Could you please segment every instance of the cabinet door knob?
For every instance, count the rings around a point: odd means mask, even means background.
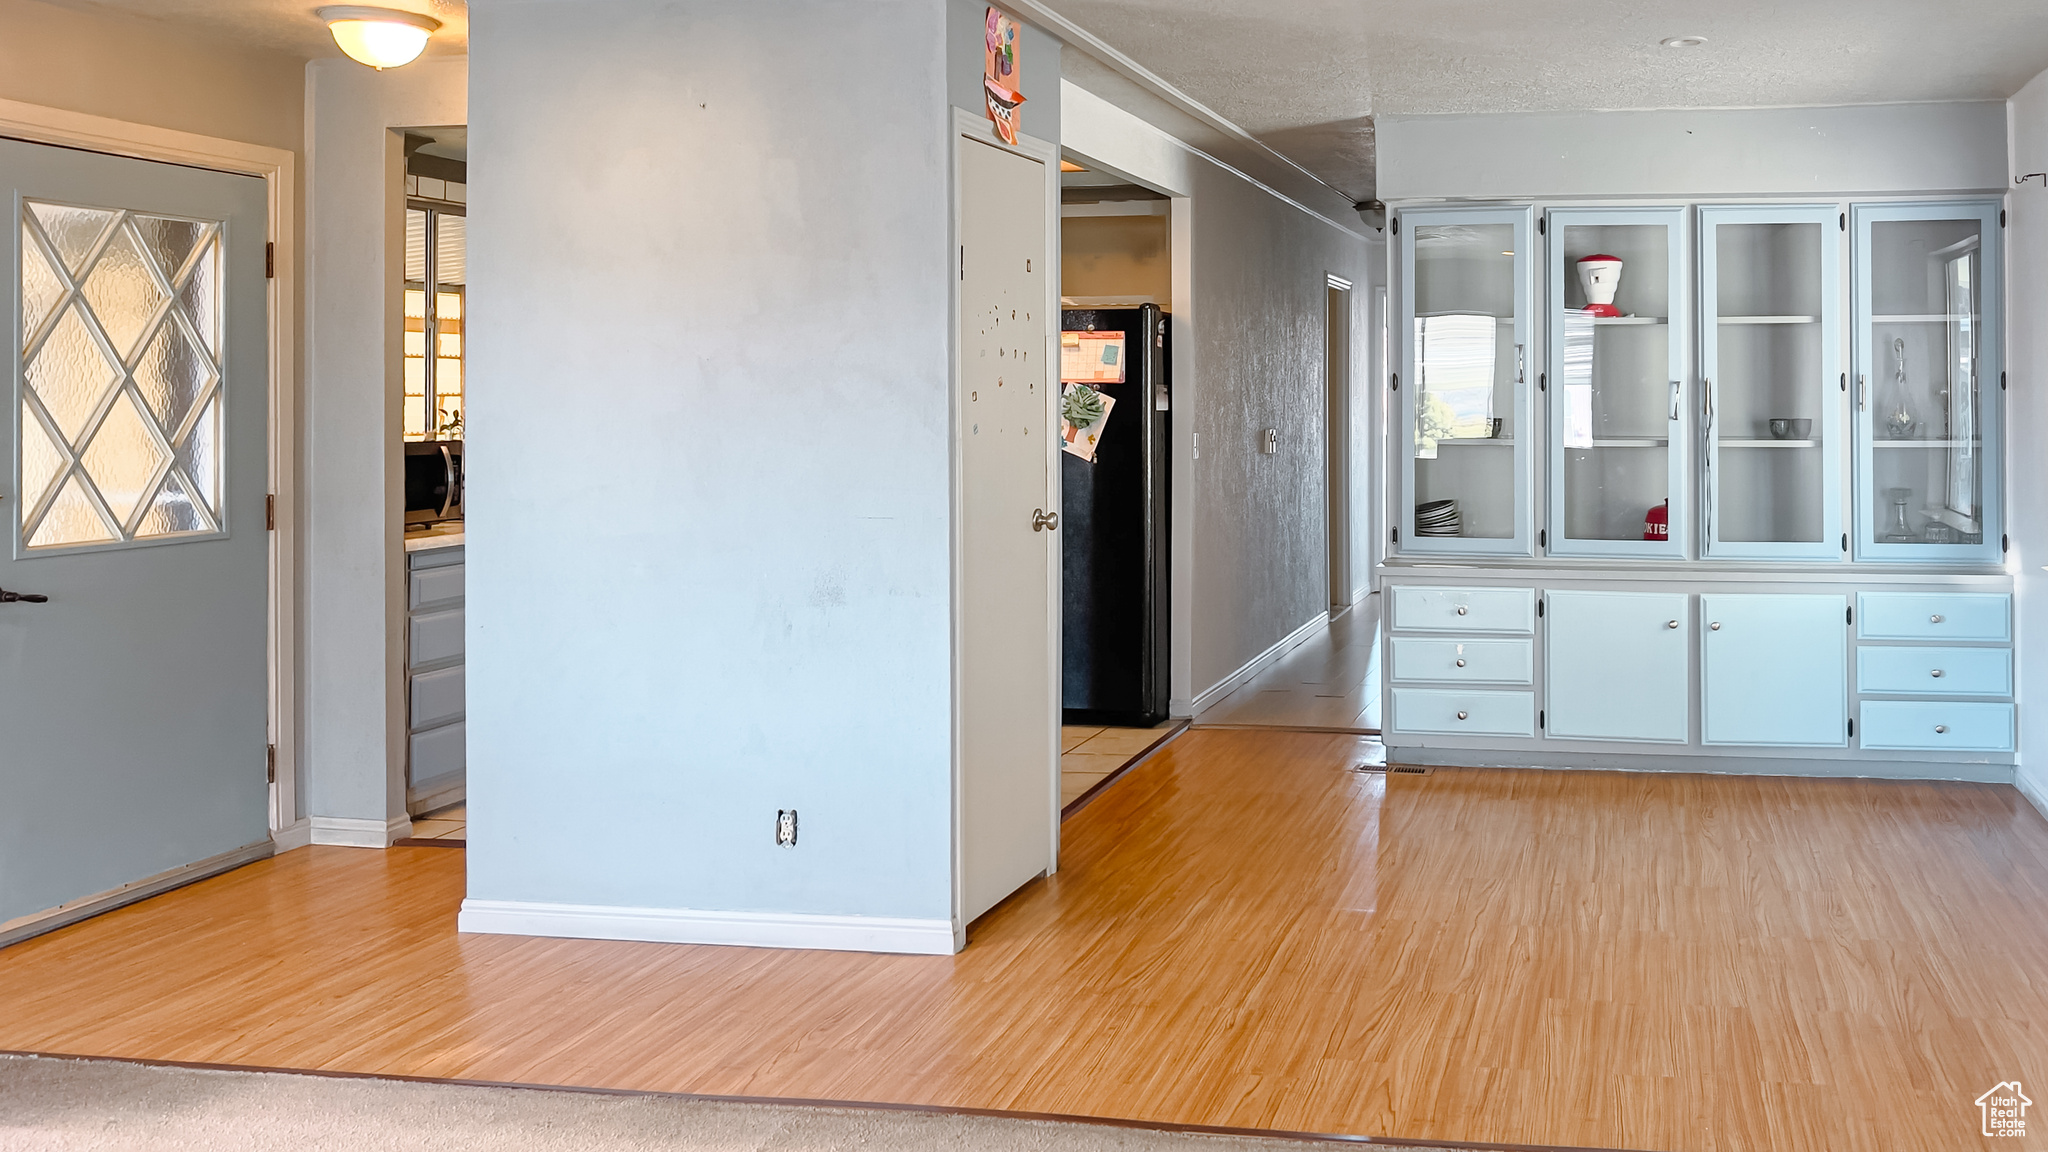
[[[1942,678],[1944,675],[1944,671],[1940,669],[1935,669],[1931,671],[1931,676],[1934,678]]]
[[[1934,727],[1934,731],[1938,734],[1945,734],[1948,730],[1948,726],[1939,724]]]
[[[1680,621],[1674,619],[1674,620],[1667,621],[1666,628],[1674,630],[1680,628]]]
[[[1935,614],[1930,617],[1930,623],[1939,624],[1944,622],[1944,617],[1940,614]]]
[[[1456,718],[1462,721],[1468,718],[1468,712],[1460,710],[1456,714]]]
[[[1460,605],[1456,609],[1456,614],[1460,616],[1468,615],[1468,607]]]
[[[1719,631],[1722,626],[1720,622],[1713,622],[1709,624],[1710,630]]]
[[[1466,667],[1466,659],[1460,658],[1455,661],[1455,666],[1461,668]]]

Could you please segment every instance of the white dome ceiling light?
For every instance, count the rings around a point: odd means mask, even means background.
[[[1708,42],[1706,37],[1694,35],[1665,38],[1660,42],[1661,46],[1670,49],[1688,49],[1702,47]]]
[[[425,15],[406,11],[359,5],[333,5],[316,9],[317,17],[327,22],[337,44],[350,58],[378,70],[402,66],[415,60],[423,51],[430,35],[441,27],[440,21]]]

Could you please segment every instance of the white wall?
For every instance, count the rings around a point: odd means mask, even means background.
[[[1910,193],[2003,188],[2005,180],[2005,107],[2000,101],[1846,107],[1392,116],[1377,119],[1379,197],[1390,202],[1429,198],[1484,199],[1543,197],[1703,196],[1773,193]]]
[[[405,834],[405,707],[403,696],[404,559],[402,545],[400,333],[397,324],[403,269],[403,190],[400,128],[465,124],[467,61],[431,59],[384,73],[338,59],[313,62],[304,73],[308,150],[307,383],[301,409],[305,430],[302,535],[305,791],[316,842],[361,842]],[[389,828],[371,835],[366,829],[381,822]]]
[[[884,919],[951,928],[950,169],[945,1],[612,3],[594,23],[580,0],[495,0],[471,10],[468,586],[469,930],[566,931],[535,907],[565,904],[591,933],[709,939],[714,920],[762,944]],[[774,846],[776,810],[800,810],[799,846]],[[655,909],[618,929],[618,909]]]
[[[2020,756],[2017,784],[2048,815],[2048,571],[2048,499],[2048,456],[2037,448],[2048,441],[2048,294],[2048,189],[2038,177],[2011,192],[2007,238],[2008,314],[2007,400],[2010,498],[2007,503],[2012,549],[2009,562],[2016,574]],[[2011,99],[2011,163],[2014,176],[2048,171],[2048,73],[2042,73]]]
[[[1187,715],[1198,699],[1288,635],[1327,613],[1324,396],[1327,276],[1352,281],[1352,370],[1354,427],[1366,420],[1373,403],[1371,289],[1383,279],[1382,248],[1356,220],[1337,222],[1310,212],[1076,85],[1064,84],[1063,142],[1098,166],[1183,198],[1175,202],[1174,401],[1174,710]],[[1378,465],[1362,451],[1353,452],[1353,578],[1362,585],[1372,528],[1368,479]],[[1269,426],[1279,431],[1281,451],[1270,457],[1257,452],[1258,433]]]

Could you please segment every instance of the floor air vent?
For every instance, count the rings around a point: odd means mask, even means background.
[[[1392,774],[1426,776],[1432,774],[1433,768],[1425,766],[1369,764],[1353,765],[1353,771],[1370,774]]]

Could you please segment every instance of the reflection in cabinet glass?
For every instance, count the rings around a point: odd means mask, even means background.
[[[1550,553],[1619,556],[1683,556],[1685,549],[1687,464],[1684,391],[1687,322],[1685,208],[1561,209],[1549,213],[1549,376],[1551,529]]]
[[[1997,201],[1858,206],[1853,213],[1856,253],[1855,421],[1857,430],[1856,538],[1859,558],[1897,560],[1969,560],[1994,563],[2001,558],[2002,511],[1999,498],[2000,284]]]
[[[1701,208],[1702,406],[1706,444],[1707,553],[1711,558],[1839,559],[1841,490],[1840,245],[1836,205],[1708,208]]]
[[[1401,215],[1404,363],[1399,381],[1405,442],[1402,454],[1404,489],[1411,497],[1401,510],[1400,548],[1407,552],[1529,554],[1528,345],[1530,210],[1448,209],[1407,212]]]

